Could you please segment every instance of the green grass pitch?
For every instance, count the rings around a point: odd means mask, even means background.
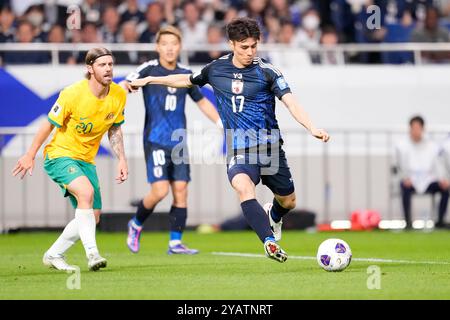
[[[370,299],[450,299],[450,231],[438,231],[427,233],[418,231],[397,233],[384,231],[363,232],[312,233],[291,231],[283,233],[282,246],[289,255],[289,259],[282,264],[264,257],[262,245],[253,232],[233,232],[210,234],[185,233],[184,240],[190,246],[201,250],[200,254],[193,256],[170,256],[166,254],[168,233],[143,233],[140,254],[131,254],[125,246],[125,233],[98,233],[97,240],[100,251],[108,261],[108,267],[97,272],[88,272],[82,244],[78,243],[67,253],[68,263],[80,266],[80,289],[68,289],[67,284],[70,274],[46,268],[41,261],[43,253],[57,237],[58,233],[20,233],[0,236],[0,299],[169,299],[177,300],[202,299]],[[353,261],[347,269],[339,273],[328,273],[319,268],[313,257],[321,241],[334,237],[341,238],[349,243],[353,252]],[[379,289],[368,289],[368,282],[374,284],[374,273],[368,273],[368,267],[378,265],[380,273]],[[219,252],[251,254],[247,256],[220,255]],[[384,259],[373,261],[368,258]]]

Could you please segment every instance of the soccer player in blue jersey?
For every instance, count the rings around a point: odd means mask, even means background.
[[[151,214],[158,203],[165,198],[171,187],[173,196],[173,202],[170,212],[170,227],[169,254],[197,254],[198,250],[188,248],[181,240],[186,225],[187,213],[187,189],[190,178],[190,171],[187,152],[181,153],[178,160],[171,157],[173,148],[181,142],[172,140],[172,134],[175,130],[186,129],[185,105],[186,95],[190,96],[197,104],[202,112],[219,126],[222,127],[219,115],[214,107],[201,93],[197,85],[189,88],[177,88],[160,85],[158,86],[150,86],[143,88],[143,94],[146,111],[144,133],[144,148],[147,167],[147,176],[151,189],[138,206],[135,217],[128,222],[128,230],[127,245],[131,252],[135,253],[139,252],[142,227],[145,221]],[[181,34],[179,30],[171,25],[161,29],[156,36],[157,51],[160,59],[151,60],[138,67],[136,71],[128,75],[127,79],[120,84],[130,92],[136,91],[128,82],[149,76],[164,76],[174,74],[185,74],[189,76],[192,72],[186,67],[177,62],[181,47]],[[181,149],[186,151],[186,147]]]
[[[238,194],[243,212],[249,224],[262,242],[267,256],[280,262],[286,261],[287,255],[280,246],[282,217],[295,207],[296,203],[293,181],[282,146],[283,142],[278,132],[279,128],[275,115],[275,96],[282,101],[296,121],[302,125],[315,137],[325,142],[329,140],[329,135],[325,130],[317,129],[312,123],[308,115],[296,100],[280,71],[264,60],[256,56],[258,42],[260,38],[260,30],[256,21],[248,18],[238,18],[227,24],[227,33],[232,52],[206,65],[201,71],[191,75],[182,74],[159,77],[151,76],[134,81],[130,84],[135,87],[149,85],[166,85],[178,88],[209,84],[213,87],[218,104],[218,110],[225,130],[227,141],[227,171],[230,183]],[[274,193],[273,202],[262,207],[256,200],[255,189],[260,180]],[[263,157],[268,155],[270,162]]]

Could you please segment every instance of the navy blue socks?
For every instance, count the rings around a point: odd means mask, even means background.
[[[182,233],[184,230],[186,225],[187,215],[187,208],[181,208],[172,206],[170,212],[169,211],[170,227],[170,231],[173,232]]]
[[[270,213],[272,218],[274,222],[278,223],[282,218],[285,215],[291,210],[289,209],[283,208],[274,197],[273,201],[273,205]]]
[[[149,209],[146,209],[144,206],[143,201],[140,201],[138,206],[136,214],[133,220],[138,226],[142,226],[147,218],[152,214],[153,210],[153,208]]]
[[[257,201],[256,199],[251,199],[245,201],[241,203],[241,207],[244,215],[248,223],[251,227],[257,234],[261,241],[263,242],[269,237],[273,238],[273,233],[270,227],[269,219],[268,219],[267,215],[261,205]]]

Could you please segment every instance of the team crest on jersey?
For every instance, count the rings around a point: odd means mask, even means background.
[[[175,94],[177,90],[177,88],[169,87],[167,87],[169,93],[171,94]]]
[[[235,94],[241,94],[243,91],[244,86],[244,82],[242,80],[234,79],[232,81],[232,92]]]
[[[114,117],[114,113],[110,112],[112,113],[110,113],[105,117],[105,121],[112,120]]]
[[[68,173],[71,174],[75,174],[77,172],[77,168],[76,167],[72,167],[72,166],[68,168]]]

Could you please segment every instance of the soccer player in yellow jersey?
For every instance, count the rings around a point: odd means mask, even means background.
[[[68,265],[64,258],[64,253],[80,238],[86,252],[89,270],[94,271],[106,267],[107,262],[98,252],[95,236],[96,221],[98,224],[101,206],[101,197],[94,159],[98,151],[102,137],[107,132],[113,150],[118,158],[116,182],[121,183],[127,179],[128,173],[127,163],[124,151],[122,130],[120,126],[124,121],[124,109],[126,101],[126,92],[118,85],[112,82],[114,61],[112,53],[104,48],[92,48],[87,54],[85,59],[87,71],[86,78],[63,89],[48,115],[48,120],[39,129],[27,153],[19,159],[13,171],[14,176],[19,175],[22,179],[28,171],[31,176],[36,154],[56,126],[56,131],[51,140],[44,149],[44,168],[49,176],[61,187],[65,196],[69,196],[75,211],[75,218],[68,223],[61,235],[44,255],[43,260],[44,264],[59,270],[74,271],[75,267]]]

